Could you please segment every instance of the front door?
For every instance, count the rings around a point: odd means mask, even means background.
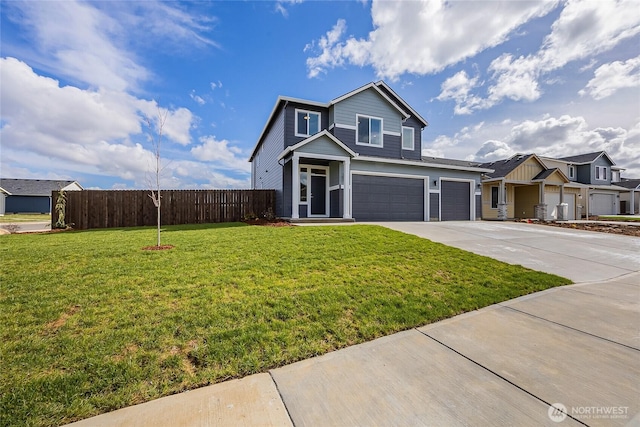
[[[326,216],[326,175],[317,175],[312,172],[316,169],[312,169],[310,191],[311,189],[310,199],[311,207],[310,212],[312,216]]]

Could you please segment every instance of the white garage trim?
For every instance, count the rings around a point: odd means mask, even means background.
[[[403,174],[384,172],[363,171],[351,170],[349,190],[351,191],[353,187],[353,175],[362,175],[386,177],[416,179],[421,179],[424,183],[423,197],[424,201],[423,216],[423,221],[429,221],[429,177],[423,175]],[[349,197],[349,211],[353,213],[352,200],[352,195],[350,192]]]

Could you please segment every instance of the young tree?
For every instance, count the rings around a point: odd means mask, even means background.
[[[154,127],[154,121],[150,118],[146,116],[146,121],[150,131],[150,138],[152,146],[154,158],[153,175],[153,182],[150,183],[151,190],[149,196],[152,200],[157,211],[157,246],[161,247],[161,195],[160,180],[163,167],[161,161],[161,146],[164,126],[167,118],[168,110],[162,111],[158,106],[157,119]]]

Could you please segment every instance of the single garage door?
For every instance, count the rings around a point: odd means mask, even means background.
[[[450,181],[442,180],[441,183],[441,221],[467,220],[471,220],[471,186],[469,182]]]
[[[592,215],[615,215],[615,195],[613,194],[596,193],[592,195],[590,202],[591,202],[590,210]]]
[[[352,205],[353,217],[358,221],[424,221],[424,179],[418,179],[375,176],[352,174]]]

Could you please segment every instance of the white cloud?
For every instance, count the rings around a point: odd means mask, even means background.
[[[610,96],[621,89],[628,88],[640,87],[640,56],[624,61],[617,61],[603,65],[597,68],[594,73],[594,78],[590,80],[584,89],[579,92],[580,96],[588,95],[597,101]]]
[[[136,45],[143,49],[166,49],[188,46],[215,46],[214,42],[200,34],[208,30],[211,19],[188,14],[177,7],[158,1],[132,2],[111,2],[103,5],[70,0],[62,2],[43,2],[17,1],[4,4],[9,17],[19,23],[32,41],[36,52],[18,51],[12,47],[4,54],[22,57],[32,57],[39,67],[91,87],[117,91],[137,90],[142,82],[150,78],[152,73],[141,64],[132,49]]]
[[[556,2],[528,2],[508,1],[476,2],[451,2],[440,0],[400,2],[373,1],[371,11],[374,28],[366,38],[356,39],[353,35],[342,41],[346,26],[345,20],[340,20],[327,34],[308,46],[306,50],[313,51],[317,54],[307,59],[308,77],[315,77],[329,69],[341,66],[346,62],[359,66],[372,65],[379,77],[395,80],[404,73],[429,74],[441,71],[446,67],[469,58],[486,49],[503,43],[514,30],[533,18],[545,15],[555,7]]]
[[[198,160],[206,162],[213,162],[220,168],[246,172],[250,172],[250,165],[244,152],[239,148],[233,145],[227,140],[218,140],[213,136],[209,136],[200,138],[201,145],[191,148],[191,154]]]
[[[210,82],[210,86],[212,90],[219,89],[217,88],[222,88],[223,86],[222,82],[219,80],[216,82]]]
[[[546,36],[538,52],[525,56],[516,57],[507,53],[502,54],[491,63],[488,70],[491,74],[491,84],[487,91],[487,97],[470,106],[457,99],[453,98],[456,102],[456,114],[468,114],[470,111],[489,108],[507,99],[518,101],[535,101],[543,94],[538,82],[544,75],[563,67],[570,62],[585,59],[609,50],[619,43],[640,33],[640,13],[635,1],[615,1],[603,2],[574,0],[567,2],[559,16],[552,26],[551,32]],[[614,83],[629,84],[621,78]]]
[[[456,104],[454,109],[454,113],[460,115],[469,114],[480,105],[484,101],[479,97],[471,94],[471,91],[479,85],[479,77],[469,78],[465,71],[460,71],[453,76],[445,80],[441,86],[441,92],[436,99],[441,101],[454,100]]]
[[[202,106],[202,105],[206,104],[206,101],[200,96],[195,93],[195,90],[192,90],[189,94],[190,98],[195,101],[198,105]]]
[[[276,2],[275,7],[275,11],[280,12],[284,18],[288,17],[288,11],[287,7],[291,5],[299,4],[303,2],[303,0],[280,0]]]
[[[57,165],[66,164],[72,170],[80,169],[89,173],[111,173],[126,179],[131,179],[147,169],[153,155],[140,144],[132,141],[132,137],[141,137],[143,116],[156,117],[158,113],[158,104],[154,101],[141,100],[123,92],[82,90],[71,86],[60,87],[58,81],[35,74],[29,66],[15,58],[0,58],[0,97],[2,101],[2,117],[3,125],[0,131],[3,147],[3,164],[9,161],[9,153],[28,152],[30,156],[41,156],[50,165],[53,160]],[[167,111],[167,117],[164,133],[170,140],[182,145],[189,144],[193,117],[189,109],[180,108]]]
[[[505,143],[501,141],[489,140],[482,144],[481,148],[476,152],[474,157],[470,160],[481,162],[486,162],[493,161],[510,157],[516,153]]]

